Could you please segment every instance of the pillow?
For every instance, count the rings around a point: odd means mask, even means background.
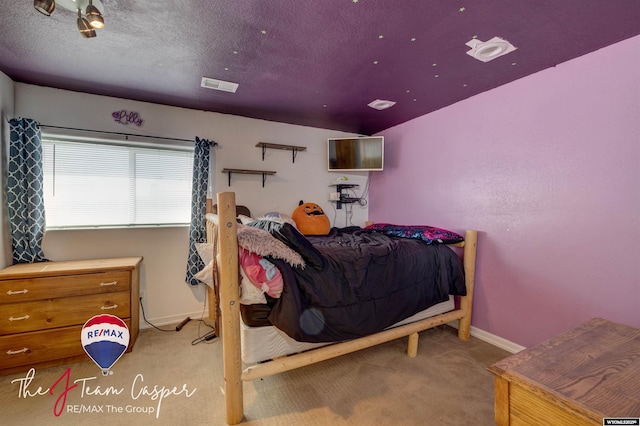
[[[266,231],[255,227],[237,224],[237,232],[238,244],[249,251],[261,256],[268,256],[283,260],[293,267],[298,266],[304,268],[305,262],[302,256]]]
[[[279,298],[282,292],[284,283],[280,271],[276,268],[274,264],[254,253],[252,253],[241,247],[239,249],[239,257],[241,268],[244,272],[246,276],[254,286],[270,296],[274,298]]]
[[[212,262],[207,263],[205,267],[194,275],[194,278],[204,283],[210,287],[214,289],[213,276],[214,269],[213,264],[213,260]]]
[[[367,226],[363,229],[367,230],[380,232],[386,235],[407,238],[420,239],[429,244],[435,243],[452,244],[458,243],[464,241],[463,237],[457,233],[440,228],[429,226],[417,226],[411,225],[407,226],[384,223],[378,223]]]
[[[324,211],[318,204],[311,202],[304,202],[301,200],[298,207],[292,212],[292,219],[296,222],[296,227],[303,235],[327,235],[330,231],[330,222]]]
[[[263,291],[252,284],[248,277],[246,275],[242,268],[240,268],[240,296],[239,303],[244,305],[261,304],[265,304],[267,303],[265,295]]]
[[[213,250],[213,243],[195,243],[195,247],[198,254],[201,259],[206,266],[201,270],[195,274],[194,273],[194,278],[204,283],[213,288],[214,287],[213,280],[213,263],[214,259]]]
[[[237,220],[238,219],[240,223],[245,225],[253,221],[254,221],[254,219],[248,216],[240,214],[240,215],[237,216]]]
[[[207,213],[205,217],[206,219],[207,220],[211,222],[217,226],[219,226],[219,217],[217,214],[213,213]]]
[[[311,244],[307,238],[298,231],[295,227],[288,223],[280,223],[268,220],[257,220],[248,225],[266,231],[285,244],[299,254],[306,263],[320,271],[324,266],[324,259],[321,253]]]
[[[256,220],[269,220],[280,223],[288,223],[297,228],[295,221],[288,215],[283,213],[275,212],[269,212],[262,216],[257,218]]]
[[[205,265],[207,265],[214,260],[213,245],[212,243],[195,243],[195,247],[197,252],[199,256],[202,260]]]
[[[251,222],[255,220],[254,219],[248,216],[241,214],[237,214],[239,215],[235,218],[237,223],[246,224]],[[207,213],[205,217],[206,217],[207,220],[211,222],[217,226],[219,226],[219,217],[217,213]]]

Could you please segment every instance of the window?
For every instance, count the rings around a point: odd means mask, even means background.
[[[193,148],[128,145],[109,143],[81,142],[59,138],[48,138],[43,135],[44,199],[47,228],[102,227],[113,227],[186,224],[190,223],[193,158]]]

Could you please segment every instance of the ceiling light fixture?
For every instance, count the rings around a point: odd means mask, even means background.
[[[53,0],[34,0],[34,8],[44,15],[49,16],[54,12],[55,8],[55,1]]]
[[[78,14],[77,23],[78,29],[84,38],[91,38],[96,37],[95,29],[100,29],[105,27],[103,14],[104,8],[101,0],[34,0],[34,8],[45,15],[50,16],[53,12],[56,6],[60,6],[68,10]],[[84,9],[86,18],[81,16]]]
[[[89,0],[89,4],[86,8],[85,14],[90,24],[93,28],[100,29],[104,28],[104,19],[101,13],[93,4],[93,0]]]
[[[81,15],[81,9],[78,9],[77,12],[78,16],[77,21],[78,30],[84,38],[89,38],[96,37],[96,32],[90,24],[88,20]]]
[[[517,49],[517,48],[507,41],[498,37],[495,37],[485,42],[483,42],[477,39],[472,39],[465,44],[472,49],[466,52],[469,55],[483,62],[488,62],[499,57],[507,54]]]
[[[376,99],[367,105],[370,107],[378,110],[382,110],[387,109],[391,107],[396,104],[396,102],[387,100]]]

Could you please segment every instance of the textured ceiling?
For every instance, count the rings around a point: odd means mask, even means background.
[[[365,134],[375,133],[496,87],[636,35],[640,34],[640,0],[251,0],[103,0],[106,26],[94,39],[83,39],[77,30],[75,13],[58,7],[50,18],[35,11],[31,0],[4,2],[0,12],[0,69],[14,81],[182,107]],[[485,41],[496,36],[510,41],[518,50],[484,64],[468,55],[466,43],[473,38]],[[240,84],[236,94],[200,88],[203,75]],[[379,112],[366,105],[376,99],[396,101],[395,107]]]

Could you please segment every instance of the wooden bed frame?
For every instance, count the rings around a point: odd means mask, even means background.
[[[458,320],[458,337],[463,340],[469,340],[470,333],[477,239],[477,231],[469,230],[465,231],[465,242],[452,245],[463,248],[463,258],[467,295],[459,298],[458,308],[423,320],[389,329],[375,334],[344,342],[332,344],[315,349],[243,368],[241,356],[240,323],[238,245],[237,241],[235,192],[222,192],[217,194],[217,210],[219,227],[207,220],[207,237],[210,242],[217,238],[217,272],[220,276],[213,279],[219,283],[219,289],[208,292],[209,315],[216,325],[216,331],[221,337],[223,346],[224,386],[227,424],[234,425],[240,423],[244,419],[243,390],[242,381],[251,381],[325,360],[400,338],[408,336],[407,354],[414,358],[417,354],[419,332],[447,323]]]

